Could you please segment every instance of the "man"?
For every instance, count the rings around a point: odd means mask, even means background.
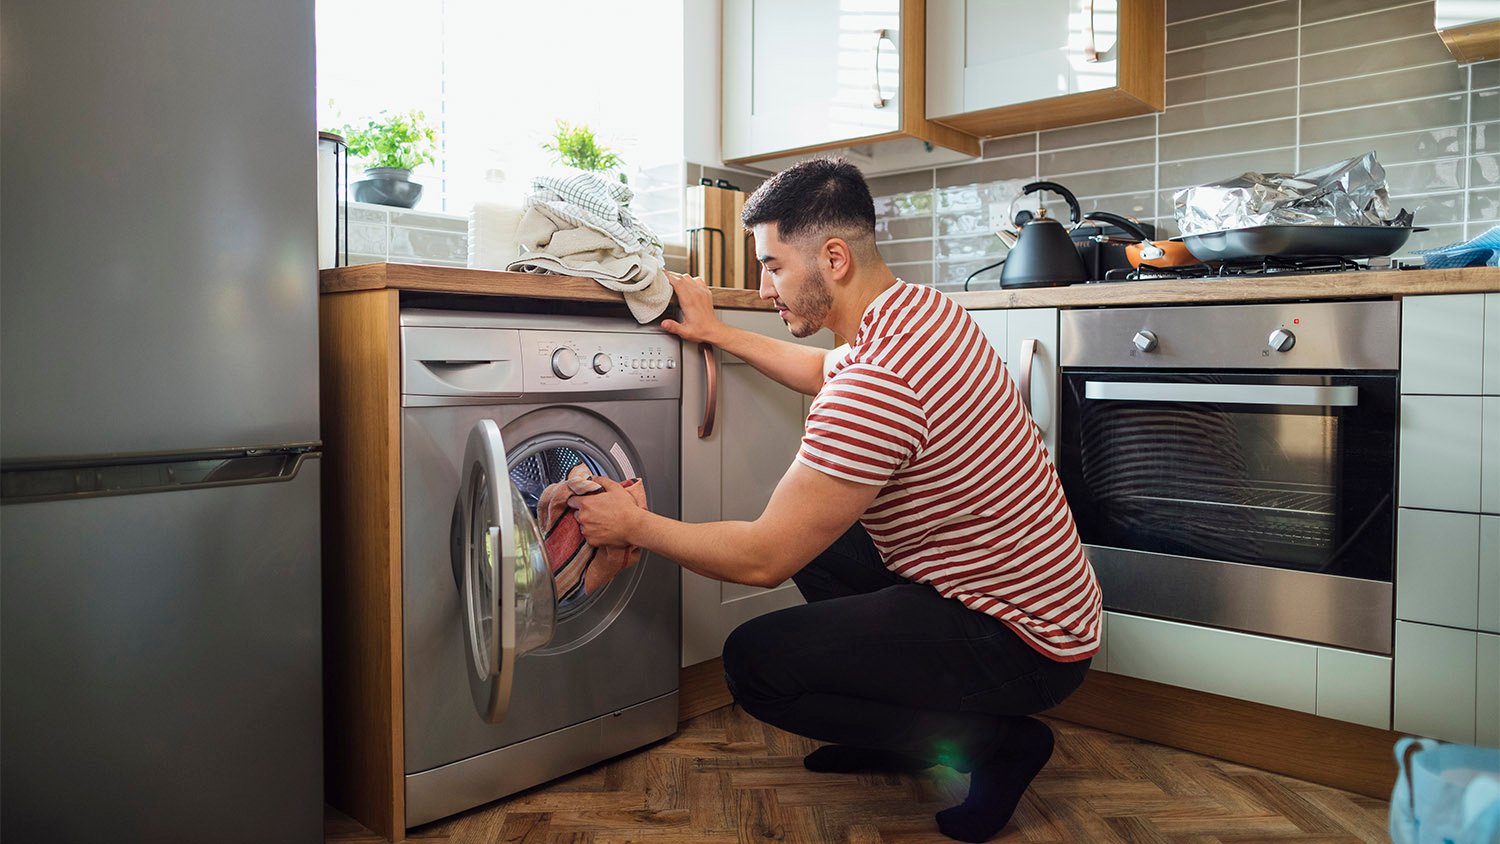
[[[1046,450],[998,356],[967,313],[934,288],[899,282],[876,252],[872,196],[857,168],[838,158],[800,162],[766,182],[747,202],[743,222],[753,229],[763,268],[759,296],[772,300],[794,336],[806,337],[825,327],[851,342],[836,355],[730,328],[715,318],[709,292],[697,278],[672,277],[683,319],[661,325],[685,340],[716,344],[789,388],[815,395],[798,455],[756,521],[685,524],[639,509],[618,484],[605,480],[607,493],[576,499],[583,532],[593,545],[640,545],[708,578],[769,587],[792,578],[809,603],[752,619],[731,633],[723,654],[727,683],[744,711],[780,728],[830,743],[804,759],[812,771],[914,770],[941,763],[972,774],[967,800],[936,815],[941,831],[961,841],[984,841],[1005,827],[1026,787],[1052,754],[1050,728],[1028,715],[1056,705],[1080,684],[1099,643],[1100,593]]]

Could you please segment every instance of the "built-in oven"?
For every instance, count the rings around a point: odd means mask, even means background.
[[[1388,655],[1392,648],[1399,305],[1392,301],[1068,311],[1061,318],[1062,409],[1058,463],[1062,482],[1103,591],[1105,608]]]

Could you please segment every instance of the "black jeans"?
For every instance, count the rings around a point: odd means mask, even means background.
[[[910,582],[886,569],[866,531],[858,523],[792,578],[809,603],[752,619],[731,632],[725,644],[722,661],[733,697],[749,714],[780,729],[826,742],[889,750],[967,771],[997,748],[1013,719],[1054,707],[1081,684],[1090,661],[1055,662],[1032,648],[1003,622],[940,595],[929,585]]]

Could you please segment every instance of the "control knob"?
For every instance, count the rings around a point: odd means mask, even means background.
[[[601,375],[608,373],[612,369],[613,363],[609,355],[602,353],[598,353],[593,358],[592,365],[595,372]]]
[[[577,353],[570,348],[563,347],[554,351],[551,358],[551,366],[553,374],[564,380],[574,377],[579,371],[580,363]]]
[[[1268,339],[1268,343],[1271,348],[1278,352],[1286,352],[1293,348],[1296,342],[1296,338],[1294,333],[1284,328],[1278,328],[1271,333]]]
[[[1135,334],[1132,340],[1135,347],[1142,352],[1152,352],[1158,347],[1158,338],[1152,331],[1143,329]]]

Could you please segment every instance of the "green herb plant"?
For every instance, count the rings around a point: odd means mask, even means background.
[[[581,170],[602,172],[617,171],[624,165],[623,160],[614,152],[598,143],[594,133],[587,125],[574,125],[558,119],[554,135],[550,141],[542,144],[542,149],[554,154],[554,160]]]
[[[340,133],[345,136],[350,154],[366,162],[366,168],[392,168],[412,170],[421,164],[435,162],[436,130],[427,121],[423,112],[416,110],[392,114],[382,110],[377,116],[369,119],[362,128],[347,124]]]

